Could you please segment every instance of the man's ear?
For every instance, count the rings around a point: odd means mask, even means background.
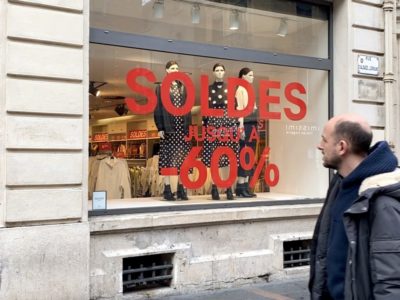
[[[345,140],[343,139],[338,142],[339,154],[342,155],[343,155],[349,152],[350,146],[348,142]]]

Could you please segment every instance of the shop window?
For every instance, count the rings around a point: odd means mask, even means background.
[[[246,201],[323,198],[328,184],[328,172],[321,164],[321,155],[316,148],[322,128],[328,117],[329,89],[329,67],[317,63],[328,54],[328,10],[324,7],[293,1],[269,1],[277,5],[267,5],[265,1],[225,1],[205,1],[196,7],[189,1],[127,1],[124,5],[112,5],[112,1],[91,1],[91,27],[102,28],[105,35],[112,35],[116,39],[103,44],[98,41],[90,44],[89,149],[89,201],[94,191],[107,190],[107,208],[134,208],[148,206],[164,206],[167,200],[186,200],[178,204],[195,203],[213,204],[215,199],[222,201]],[[161,96],[163,86],[172,86],[160,98],[165,113],[161,118],[171,115],[176,122],[186,122],[185,115],[190,115],[190,123],[182,136],[170,140],[167,148],[158,133],[170,129],[158,127],[156,121],[156,89]],[[294,54],[280,66],[274,60],[247,61],[247,55],[260,54],[263,50]],[[195,41],[202,50],[202,55],[194,55],[174,44],[176,38],[181,41]],[[246,92],[248,104],[246,114],[239,115],[240,88]],[[237,56],[222,57],[214,46],[235,47]],[[181,94],[183,103],[174,103],[172,87],[175,82],[179,82],[175,92]],[[179,66],[179,72],[168,73],[166,63],[174,60]],[[251,71],[251,83],[243,77],[238,81],[239,71],[245,68]],[[165,164],[163,154],[168,153],[168,160],[175,160],[184,153],[179,164]],[[240,148],[242,133],[247,127],[246,135],[250,140],[246,147]],[[214,69],[217,64],[223,66],[224,75],[219,79]],[[166,198],[166,175],[169,179],[170,193]],[[314,57],[317,62],[307,67],[309,59],[304,56]],[[162,38],[172,38],[166,47]],[[253,118],[245,128],[243,120]],[[153,38],[147,45],[144,37]],[[124,37],[111,31],[124,32]],[[135,45],[136,39],[140,39],[140,47]],[[300,63],[290,66],[293,59]],[[185,20],[188,12],[192,19]]]

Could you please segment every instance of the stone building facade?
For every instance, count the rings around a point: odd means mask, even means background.
[[[277,205],[207,209],[203,211],[193,210],[88,216],[88,164],[87,151],[89,115],[88,111],[90,2],[86,0],[1,0],[0,5],[0,252],[0,299],[141,299],[147,295],[156,296],[189,292],[195,290],[235,286],[271,277],[291,276],[306,271],[307,266],[288,271],[283,268],[283,242],[310,238],[321,203],[289,203]],[[398,157],[400,144],[398,132],[400,127],[399,108],[400,2],[393,0],[335,0],[327,2],[332,4],[333,30],[333,113],[356,112],[363,114],[373,126],[375,140],[385,139],[389,141]],[[174,276],[170,288],[128,294],[124,294],[122,286],[122,258],[173,252]],[[370,75],[360,72],[360,59],[373,56],[378,62],[377,74]]]

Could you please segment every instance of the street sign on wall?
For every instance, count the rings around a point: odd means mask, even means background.
[[[358,56],[358,74],[375,75],[375,76],[379,74],[379,59],[377,56],[359,55]]]

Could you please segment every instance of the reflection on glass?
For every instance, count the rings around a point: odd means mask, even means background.
[[[272,0],[238,1],[216,1],[202,1],[197,2],[182,0],[156,0],[148,1],[126,0],[115,5],[115,1],[107,0],[93,0],[90,2],[91,8],[91,27],[162,38],[210,44],[272,52],[315,57],[328,58],[328,9],[324,6],[292,1]]]

